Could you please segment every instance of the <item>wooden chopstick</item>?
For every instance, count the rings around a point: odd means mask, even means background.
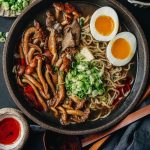
[[[109,135],[105,137],[100,140],[94,144],[93,144],[89,150],[98,150],[107,140],[108,138],[109,140],[110,135]]]
[[[92,142],[96,142],[96,141],[105,137],[108,135],[109,135],[122,128],[142,118],[148,115],[150,115],[150,105],[148,105],[134,112],[129,115],[118,124],[109,130],[101,134],[99,133],[97,133],[81,140],[82,147],[84,147],[88,145],[94,143]]]
[[[87,137],[86,138],[81,140],[82,146],[86,145],[87,146],[86,144],[88,140],[90,141],[87,143],[91,144],[92,144],[92,142],[94,139],[95,138],[96,138],[98,137],[94,135],[96,134],[92,135],[91,135]],[[150,97],[150,85],[149,85],[146,90],[143,96],[139,102],[138,105],[142,103],[149,95]],[[103,143],[106,143],[104,142],[108,140],[107,139],[109,139],[110,135],[108,138],[104,138],[106,139],[104,140],[100,138],[101,140],[98,139],[95,141],[100,140],[98,142],[94,144],[91,148],[95,148],[95,149],[90,149],[92,150],[96,150],[96,148],[96,146],[97,148],[99,144],[99,148]],[[92,140],[91,143],[90,140],[91,140]],[[84,143],[85,141],[86,143]],[[93,140],[92,139],[93,138]]]

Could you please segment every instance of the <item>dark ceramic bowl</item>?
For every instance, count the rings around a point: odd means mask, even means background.
[[[141,8],[146,8],[150,7],[150,1],[148,0],[128,0],[129,3],[134,4],[134,6],[139,6]]]
[[[32,120],[36,123],[45,128],[60,133],[74,135],[87,134],[105,130],[111,127],[127,116],[132,110],[137,103],[141,96],[143,92],[146,85],[148,74],[149,64],[147,43],[142,29],[139,24],[129,11],[116,1],[110,0],[99,0],[95,1],[91,0],[69,1],[78,7],[83,14],[91,14],[98,8],[102,6],[110,6],[114,8],[117,12],[119,16],[120,22],[122,24],[131,32],[136,36],[138,45],[136,54],[134,59],[135,63],[132,72],[135,78],[135,80],[131,91],[129,95],[107,118],[93,122],[87,122],[80,124],[75,124],[63,126],[55,119],[53,117],[43,113],[38,112],[31,107],[29,105],[25,99],[18,91],[18,87],[15,80],[14,76],[12,72],[13,64],[13,57],[15,49],[16,44],[21,36],[26,27],[31,23],[32,23],[35,18],[42,23],[45,17],[45,13],[46,9],[50,8],[50,5],[55,1],[51,0],[38,0],[27,8],[16,20],[12,26],[10,30],[9,35],[6,42],[4,47],[3,60],[3,69],[5,81],[11,96],[14,101],[19,108]]]

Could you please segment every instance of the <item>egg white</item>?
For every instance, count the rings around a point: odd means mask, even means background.
[[[136,38],[132,33],[128,32],[122,32],[118,34],[117,34],[115,38],[110,41],[106,49],[106,53],[107,57],[110,62],[111,63],[115,66],[123,66],[129,63],[133,57],[136,51],[137,43]],[[113,43],[118,39],[120,38],[123,38],[124,39],[130,44],[131,52],[129,56],[127,58],[123,59],[119,59],[114,57],[111,50],[112,48]]]
[[[96,10],[92,16],[90,22],[90,27],[91,33],[96,40],[101,41],[109,41],[114,38],[118,31],[119,25],[119,21],[118,16],[116,12],[113,8],[107,6],[103,6],[105,7],[102,7]],[[106,36],[103,35],[98,32],[95,27],[95,23],[98,17],[100,17],[101,16],[108,16],[112,18],[114,22],[114,29],[112,33],[110,35]]]

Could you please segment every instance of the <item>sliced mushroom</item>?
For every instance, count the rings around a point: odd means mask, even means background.
[[[37,98],[39,102],[42,106],[44,110],[44,111],[48,111],[48,108],[45,102],[41,96],[40,95],[37,89],[29,80],[25,79],[23,79],[22,82],[25,83],[29,84],[33,89]]]
[[[65,3],[64,5],[65,11],[66,13],[70,14],[76,9],[73,7],[74,6],[68,3]]]
[[[48,92],[48,86],[42,74],[42,60],[40,59],[38,59],[37,71],[38,77],[40,81],[42,84],[44,91],[45,94],[48,100],[50,98],[50,94]]]
[[[75,116],[83,116],[84,114],[84,112],[80,110],[72,110],[66,109],[67,114]]]
[[[58,33],[60,34],[61,33],[63,28],[61,24],[58,22],[56,22],[53,27],[57,32]]]
[[[31,75],[34,71],[35,69],[32,67],[28,65],[29,66],[26,66],[25,72],[27,75]]]
[[[52,54],[53,55],[52,64],[53,64],[58,60],[58,56],[56,46],[56,33],[54,29],[51,29],[50,32],[50,34],[48,42],[48,46],[49,50]]]
[[[70,24],[71,22],[72,17],[71,16],[70,14],[65,13],[63,18],[65,19],[61,22],[61,25],[65,26]]]
[[[65,3],[65,12],[69,14],[73,14],[74,16],[74,18],[79,18],[80,14],[79,13],[75,8],[74,6],[68,3]]]
[[[32,47],[32,49],[31,47],[27,55],[28,63],[30,64],[34,54],[35,54],[35,51],[38,51],[39,53],[43,53],[37,49]]]
[[[77,123],[85,122],[88,118],[90,113],[90,109],[88,108],[87,107],[84,111],[82,116],[77,116],[75,115],[71,116],[71,118],[70,119]]]
[[[63,61],[64,60],[60,57],[56,63],[55,66],[59,68],[60,68],[61,64],[62,66]]]
[[[43,42],[45,41],[46,35],[39,22],[35,20],[34,21],[34,25],[37,31],[37,33],[36,31],[33,37],[33,39],[37,39],[38,41]]]
[[[74,110],[73,109],[70,105],[65,104],[61,105],[66,109]]]
[[[19,76],[17,76],[17,82],[21,87],[25,87],[24,86]]]
[[[19,54],[21,59],[25,59],[22,46],[22,42],[20,42],[19,47]]]
[[[72,96],[68,96],[76,103],[79,104],[80,102],[80,101],[77,96],[71,95]]]
[[[33,77],[29,75],[25,74],[24,73],[24,77],[28,80],[36,87],[39,89],[39,92],[43,98],[48,99],[47,96],[43,91],[42,85]]]
[[[56,101],[54,107],[58,106],[64,99],[65,97],[65,91],[64,78],[64,73],[59,73],[58,76],[58,90],[55,97]]]
[[[55,9],[55,15],[56,19],[59,19],[60,15],[60,13],[64,10],[64,6],[63,3],[59,2],[60,3],[53,3],[53,5]]]
[[[61,55],[58,60],[55,64],[55,66],[59,69],[61,66],[63,62],[63,58],[65,57],[65,53],[61,54]]]
[[[64,51],[66,54],[67,58],[72,59],[70,57],[75,55],[78,51],[77,48],[68,48]]]
[[[29,75],[25,74],[24,73],[24,77],[28,80],[33,84],[35,85],[33,86],[36,86],[39,90],[43,90],[42,87],[42,86],[39,82],[35,80],[35,78]]]
[[[42,55],[46,57],[49,61],[51,61],[53,57],[52,54],[52,52],[51,54],[49,50],[46,50]]]
[[[50,75],[49,77],[49,72],[46,68],[45,76],[46,80],[50,87],[52,91],[53,95],[55,95],[56,91],[52,81],[51,80]]]
[[[50,109],[54,112],[54,116],[57,117],[58,117],[59,113],[58,115],[58,110],[55,108],[54,107],[50,107]]]
[[[40,47],[34,44],[30,43],[28,44],[30,48],[34,48],[35,49],[40,53],[42,53],[42,51]]]
[[[27,58],[29,63],[29,65],[31,61],[35,52],[35,51],[39,51],[37,52],[42,53],[42,51],[40,47],[34,44],[30,43],[29,44],[30,49],[27,55]]]
[[[67,114],[64,108],[60,106],[58,106],[57,109],[60,110],[61,114],[62,114],[61,118],[61,122],[64,124],[68,123],[67,122]]]
[[[71,30],[69,29],[65,29],[68,30],[63,32],[66,32],[64,36],[64,38],[62,42],[62,50],[64,50],[69,47],[75,47],[75,41]]]
[[[55,17],[53,15],[50,11],[47,11],[46,14],[46,26],[48,27],[52,27],[54,20],[55,22]]]
[[[30,63],[33,57],[34,53],[36,50],[37,49],[31,48],[30,49],[27,55],[28,64],[29,63]]]
[[[80,109],[83,108],[84,104],[85,104],[85,100],[81,99],[83,100],[79,100],[78,97],[77,97],[73,95],[70,96],[70,97],[76,104],[76,109]]]
[[[65,56],[63,59],[63,62],[60,68],[60,71],[68,72],[70,68],[71,62],[71,60]]]
[[[33,74],[32,72],[32,77],[34,77],[39,83],[40,81],[36,72],[34,72]]]
[[[37,65],[38,60],[36,56],[30,61],[30,62],[29,66],[33,68],[35,68]]]
[[[29,46],[28,44],[30,41],[30,37],[34,34],[36,34],[34,33],[38,30],[34,27],[31,27],[27,29],[24,34],[23,39],[23,48],[24,54],[26,57],[29,50]]]
[[[17,76],[22,76],[24,74],[25,70],[25,66],[23,65],[18,65],[17,68]]]
[[[80,17],[80,13],[76,10],[75,10],[71,13],[74,15],[74,19],[76,19]]]
[[[52,78],[53,83],[56,85],[57,85],[58,81],[58,73],[53,73],[51,66],[48,64],[46,64],[46,68],[49,72]]]
[[[74,20],[70,26],[71,28],[72,33],[74,37],[76,46],[78,46],[80,42],[81,29],[79,24],[77,20],[78,19],[74,19]]]

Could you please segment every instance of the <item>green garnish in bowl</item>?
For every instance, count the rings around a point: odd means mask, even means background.
[[[68,73],[66,76],[65,80],[65,84],[68,96],[69,95],[76,95],[79,99],[83,99],[87,97],[93,97],[93,98],[97,96],[98,95],[102,95],[105,91],[104,84],[102,80],[103,71],[98,69],[95,65],[88,61],[77,61],[72,63],[72,68]]]

